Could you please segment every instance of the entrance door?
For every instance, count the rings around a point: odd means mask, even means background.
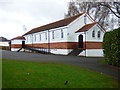
[[[25,48],[25,41],[22,41],[22,48]]]
[[[79,35],[79,48],[83,48],[83,35]]]

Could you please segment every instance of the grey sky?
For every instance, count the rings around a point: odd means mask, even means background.
[[[51,22],[59,20],[64,18],[64,13],[68,12],[67,11],[67,7],[68,3],[70,0],[0,0],[0,28],[1,26],[0,32],[0,36],[6,37],[6,38],[10,39],[15,37],[18,36],[22,35],[24,33],[23,29],[23,25],[26,25],[27,29],[27,31],[31,30],[31,29],[42,25],[47,24]]]

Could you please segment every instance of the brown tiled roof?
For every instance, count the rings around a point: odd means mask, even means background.
[[[87,24],[85,25],[77,31],[76,32],[76,33],[79,32],[87,31],[91,28],[97,23],[95,22],[93,23]]]
[[[101,28],[106,32],[105,28],[102,26],[92,18],[89,14],[90,13],[87,13],[90,18],[99,25],[100,25]]]
[[[10,40],[19,39],[25,39],[25,37],[21,36],[17,36],[19,37],[16,37]]]
[[[28,32],[23,35],[24,36],[25,35],[34,33],[42,31],[51,29],[60,27],[69,25],[69,24],[79,17],[80,16],[84,14],[83,12],[82,14],[74,15],[76,16],[69,17],[65,19],[60,20],[46,25],[35,28]]]

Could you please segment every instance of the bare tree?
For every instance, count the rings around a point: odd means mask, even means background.
[[[102,6],[107,7],[116,17],[120,18],[120,2],[100,2],[99,5]]]
[[[73,16],[77,14],[79,14],[79,12],[77,6],[76,7],[75,2],[71,1],[68,3],[68,12],[69,13],[65,14],[65,17]]]
[[[110,27],[110,23],[116,23],[112,21],[115,21],[114,18],[111,18],[111,14],[115,15],[119,20],[120,16],[120,3],[118,2],[81,2],[77,0],[75,1],[70,2],[68,7],[68,13],[65,15],[66,17],[75,15],[79,13],[86,12],[91,15],[92,14],[94,19],[107,29],[108,29],[112,28]],[[72,8],[71,10],[70,6],[71,7],[71,4],[70,3],[75,3],[73,4],[72,5],[72,7],[76,7],[74,9]],[[74,13],[73,10],[77,11],[77,13]]]

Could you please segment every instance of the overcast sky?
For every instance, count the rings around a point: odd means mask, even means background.
[[[68,12],[67,11],[68,2],[71,0],[0,0],[0,36],[6,37],[8,39],[15,38],[13,37],[19,36],[24,34],[23,25],[25,25],[27,29],[27,31],[31,30],[33,28],[50,23],[64,18],[64,13]]]

